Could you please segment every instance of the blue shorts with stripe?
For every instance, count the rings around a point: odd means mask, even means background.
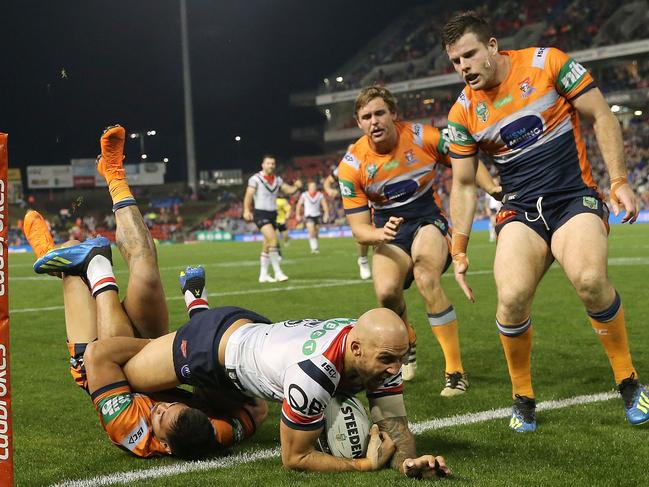
[[[180,382],[196,386],[217,389],[224,387],[234,390],[238,390],[228,377],[223,366],[218,363],[218,347],[223,335],[232,324],[241,319],[247,319],[256,323],[272,323],[268,319],[254,312],[242,308],[229,306],[205,310],[194,314],[190,320],[176,331],[172,348],[175,373]]]
[[[587,188],[582,190],[543,196],[528,197],[516,195],[505,195],[504,203],[496,217],[496,231],[499,235],[506,224],[515,221],[521,222],[533,230],[550,245],[553,234],[564,224],[573,217],[579,214],[586,213],[594,214],[601,218],[608,232],[609,209],[595,189]]]

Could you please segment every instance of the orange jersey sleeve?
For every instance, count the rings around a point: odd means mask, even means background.
[[[555,80],[555,84],[557,91],[568,99],[572,100],[595,86],[594,80],[588,71],[579,63],[562,51],[555,48],[549,48],[547,54],[545,65],[546,70],[551,74],[551,78]]]
[[[162,445],[153,434],[150,418],[150,412],[154,402],[147,396],[140,394],[134,394],[127,383],[124,381],[106,386],[94,392],[92,396],[93,403],[99,415],[102,424],[109,437],[114,444],[140,457],[148,457],[167,453]]]
[[[465,88],[451,108],[448,117],[448,132],[449,146],[448,150],[450,157],[459,158],[470,157],[478,153],[478,144],[471,134],[468,113],[470,106],[470,102],[465,92],[469,88]]]
[[[364,190],[361,174],[361,163],[358,154],[358,149],[355,144],[348,153],[345,154],[338,166],[338,176],[341,196],[346,213],[352,213],[365,211],[369,211],[368,198]]]

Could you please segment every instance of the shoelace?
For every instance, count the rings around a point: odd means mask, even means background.
[[[530,399],[523,396],[516,394],[517,401],[515,402],[514,406],[517,412],[522,416],[525,422],[534,422],[535,402]]]

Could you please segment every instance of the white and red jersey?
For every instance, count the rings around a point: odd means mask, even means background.
[[[352,393],[359,392],[359,387],[354,388],[343,379],[344,357],[347,335],[357,321],[344,318],[324,320],[309,319],[267,324],[250,323],[236,330],[229,338],[225,354],[225,367],[230,378],[245,394],[282,402],[282,421],[292,429],[314,430],[324,426],[324,409],[337,390]],[[402,394],[404,390],[400,371],[396,376],[391,377],[375,390],[367,391],[368,397]]]
[[[300,196],[298,203],[298,205],[301,201],[304,206],[304,217],[320,217],[322,214],[321,206],[324,199],[323,193],[319,191],[313,193],[306,191],[308,192],[303,192]]]
[[[277,210],[276,200],[280,189],[283,184],[283,181],[281,177],[276,175],[267,175],[260,171],[249,178],[247,186],[255,188],[254,201],[254,210],[275,211]]]

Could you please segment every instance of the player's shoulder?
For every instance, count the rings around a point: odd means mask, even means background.
[[[365,145],[369,148],[367,144],[362,144],[363,139],[362,138],[350,147],[348,150],[343,156],[338,166],[338,175],[351,171],[359,171],[363,159],[363,155],[367,152]]]
[[[569,55],[560,49],[555,47],[539,46],[531,47],[513,51],[509,51],[513,63],[516,67],[521,68],[545,70],[550,69],[557,63],[562,63],[569,59]]]

